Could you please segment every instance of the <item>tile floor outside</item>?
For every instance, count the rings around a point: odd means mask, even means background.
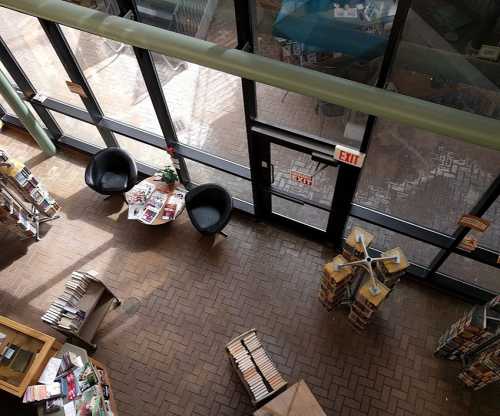
[[[317,297],[322,266],[334,254],[329,248],[277,227],[235,214],[227,229],[229,239],[212,249],[191,226],[185,213],[170,226],[150,227],[128,220],[120,200],[105,200],[85,186],[83,175],[86,157],[64,148],[54,158],[46,159],[31,140],[13,129],[7,129],[0,137],[0,147],[26,163],[43,181],[62,206],[62,217],[46,228],[42,241],[27,244],[0,229],[0,313],[46,332],[52,332],[40,319],[41,314],[61,291],[69,274],[76,269],[95,269],[123,301],[123,305],[107,315],[97,335],[97,358],[109,366],[120,415],[232,415],[250,415],[253,407],[225,355],[224,344],[234,336],[250,328],[257,328],[270,355],[290,383],[304,378],[328,415],[404,415],[499,415],[499,386],[492,385],[479,392],[468,392],[457,378],[459,364],[436,359],[432,355],[438,336],[471,305],[407,279],[403,279],[366,332],[359,334],[349,326],[344,309],[329,314],[321,305]]]

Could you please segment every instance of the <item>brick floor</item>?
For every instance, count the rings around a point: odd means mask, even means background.
[[[194,229],[185,214],[172,224],[154,228],[128,221],[119,201],[103,199],[85,186],[83,179],[85,157],[66,149],[51,159],[44,158],[30,140],[11,129],[0,135],[0,147],[31,166],[63,206],[63,217],[52,224],[40,242],[26,244],[0,230],[0,313],[47,332],[51,330],[40,321],[41,313],[61,290],[67,276],[75,269],[94,268],[124,302],[122,307],[111,312],[105,320],[97,336],[98,350],[96,356],[109,366],[120,415],[249,415],[252,409],[247,396],[224,354],[223,347],[229,339],[249,328],[257,328],[267,349],[281,371],[291,383],[304,378],[329,415],[499,415],[498,386],[491,386],[480,392],[470,392],[457,380],[458,364],[435,359],[432,354],[438,335],[470,305],[409,280],[403,280],[388,300],[372,327],[360,336],[347,324],[345,310],[328,314],[316,299],[322,264],[334,254],[325,246],[271,225],[256,223],[248,217],[235,215],[227,228],[230,238],[212,250]],[[134,313],[134,302],[139,302],[139,309]]]

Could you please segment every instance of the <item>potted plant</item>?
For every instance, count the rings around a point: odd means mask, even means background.
[[[175,189],[175,184],[178,179],[179,179],[177,174],[175,170],[169,166],[166,166],[161,172],[161,180],[167,184],[169,192],[173,192]]]

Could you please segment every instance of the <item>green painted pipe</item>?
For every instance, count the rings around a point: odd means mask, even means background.
[[[43,151],[49,156],[53,156],[56,152],[56,148],[53,142],[23,101],[18,95],[1,69],[0,70],[0,93],[18,117],[22,124],[35,140]]]
[[[105,14],[97,11],[60,0],[0,0],[0,5],[41,18],[124,43],[242,77],[301,94],[313,97],[351,109],[427,130],[500,151],[500,121],[447,107],[347,80],[242,51],[220,47],[212,43],[119,17]]]

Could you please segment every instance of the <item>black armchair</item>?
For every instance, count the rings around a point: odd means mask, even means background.
[[[137,182],[137,166],[131,156],[124,150],[119,148],[111,147],[100,151],[93,156],[85,171],[85,182],[90,188],[99,193],[105,195],[110,195],[118,193],[124,193],[131,189]]]
[[[226,236],[222,231],[229,221],[232,210],[232,199],[229,193],[225,189],[218,185],[214,184],[205,184],[195,188],[187,193],[185,199],[187,212],[194,227],[203,234],[208,235],[212,235],[219,233]]]

